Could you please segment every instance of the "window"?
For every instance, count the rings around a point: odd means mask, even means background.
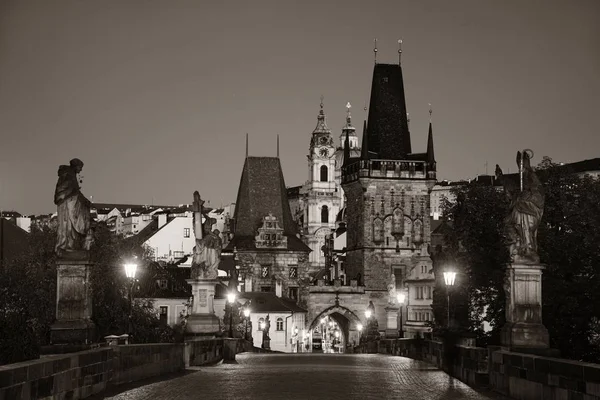
[[[424,297],[424,288],[423,286],[419,286],[417,287],[416,288],[416,299],[423,299]]]
[[[293,300],[296,301],[298,301],[298,287],[289,287],[288,289],[289,295],[288,297]]]
[[[423,265],[422,267],[421,265],[421,272],[422,274],[426,274],[428,272],[427,270],[427,266]]]
[[[289,274],[289,278],[297,278],[297,267],[290,267]]]
[[[167,289],[168,287],[168,280],[166,279],[161,279],[158,281],[158,285],[160,289]]]
[[[321,222],[324,223],[328,223],[329,218],[329,213],[328,206],[324,205],[321,210]]]
[[[276,323],[276,330],[279,331],[283,331],[283,319],[281,318],[277,318]]]
[[[160,306],[159,309],[159,320],[161,324],[167,324],[168,310],[168,306]]]
[[[190,228],[184,228],[184,238],[189,238],[190,236]]]
[[[258,321],[257,328],[258,331],[261,331],[262,329],[262,325],[264,324],[265,320],[264,318],[260,318]]]
[[[327,166],[324,165],[320,167],[320,181],[323,182],[327,182],[328,180],[328,170]]]

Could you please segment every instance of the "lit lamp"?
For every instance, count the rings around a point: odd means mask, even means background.
[[[405,293],[401,292],[400,291],[397,295],[397,299],[399,306],[400,326],[399,333],[399,337],[403,339],[403,307],[406,297]]]
[[[361,335],[363,327],[363,325],[359,323],[357,325],[357,329],[359,333],[359,345],[360,343]]]
[[[449,269],[443,272],[444,280],[446,286],[447,298],[447,327],[449,327],[450,323],[450,287],[454,285],[456,276],[456,272],[451,270],[452,269]]]
[[[247,306],[244,310],[244,315],[246,319],[245,330],[245,334],[244,336],[245,340],[248,340],[248,322],[251,311],[250,310]]]
[[[232,323],[233,307],[233,305],[234,301],[235,303],[236,297],[236,293],[232,292],[231,292],[227,294],[227,299],[229,304],[230,310],[230,316],[229,337],[231,338],[235,337],[233,335]]]
[[[135,277],[138,266],[136,262],[137,256],[134,256],[133,260],[130,261],[124,264],[124,266],[126,277],[130,280],[129,291],[129,303],[128,330],[129,335],[131,335],[133,330],[132,312],[133,296],[133,290],[135,282]]]
[[[371,317],[372,313],[371,310],[367,309],[365,312],[365,317],[366,315],[367,320]]]

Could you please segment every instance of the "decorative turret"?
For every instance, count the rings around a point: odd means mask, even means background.
[[[349,138],[350,149],[358,149],[358,138],[355,131],[356,131],[352,124],[351,117],[350,109],[352,105],[348,102],[346,106],[347,110],[346,123],[342,129],[342,133],[340,136],[340,146],[344,149],[346,147],[345,143],[347,135]]]

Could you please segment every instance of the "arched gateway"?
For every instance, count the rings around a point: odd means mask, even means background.
[[[338,304],[324,310],[317,315],[310,324],[310,339],[313,350],[323,349],[327,340],[327,336],[331,336],[330,330],[331,326],[327,326],[328,323],[336,327],[336,332],[339,327],[340,336],[334,351],[337,352],[344,352],[348,344],[353,345],[359,343],[359,332],[357,328],[361,322],[360,318],[351,310]],[[321,346],[317,345],[319,338],[321,341]]]

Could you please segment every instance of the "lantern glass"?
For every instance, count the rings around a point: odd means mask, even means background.
[[[130,263],[128,263],[124,264],[125,272],[126,276],[131,279],[135,278],[137,268],[137,264],[132,262]]]
[[[246,318],[249,317],[251,312],[249,308],[245,308],[244,311],[244,315]]]
[[[399,293],[397,296],[398,303],[400,304],[404,304],[406,296],[404,293]]]
[[[365,313],[366,318],[368,319],[370,318],[372,313],[371,312],[370,310],[366,310]]]
[[[448,286],[453,286],[455,282],[456,274],[456,272],[452,271],[446,271],[444,272],[443,272],[445,284]]]
[[[227,294],[227,298],[229,303],[234,303],[236,299],[236,294],[231,292]]]
[[[357,328],[359,332],[362,331],[363,327],[363,325],[359,323],[358,325],[357,323]]]

